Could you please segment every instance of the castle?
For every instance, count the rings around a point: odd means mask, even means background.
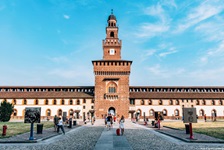
[[[93,115],[97,118],[101,118],[108,113],[119,116],[123,115],[127,118],[155,118],[155,112],[161,112],[165,119],[181,119],[182,115],[182,108],[191,107],[197,108],[196,109],[198,117],[201,118],[206,114],[208,118],[215,114],[219,118],[223,118],[224,114],[224,109],[223,105],[224,101],[224,87],[218,87],[202,86],[198,87],[182,86],[129,86],[129,77],[131,73],[131,69],[132,61],[128,60],[123,60],[121,56],[122,40],[119,39],[118,33],[117,20],[114,14],[112,13],[108,16],[106,31],[106,38],[102,41],[103,51],[103,59],[92,61],[93,68],[95,79],[95,86],[0,86],[0,102],[6,101],[14,104],[14,111],[11,118],[24,119],[25,107],[41,107],[41,117],[52,119],[54,115],[62,116],[63,114],[68,117],[72,116],[78,118],[86,118]]]

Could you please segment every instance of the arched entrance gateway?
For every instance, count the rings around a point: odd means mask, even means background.
[[[116,116],[116,112],[114,107],[110,107],[108,110],[108,114],[109,113],[114,116],[115,114]]]

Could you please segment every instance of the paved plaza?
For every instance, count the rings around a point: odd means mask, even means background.
[[[5,139],[8,143],[0,143],[0,150],[26,150],[30,149],[35,150],[81,150],[146,150],[150,149],[159,150],[176,150],[180,149],[195,150],[202,149],[200,150],[222,149],[224,150],[224,143],[192,143],[181,140],[170,136],[165,135],[161,132],[157,132],[158,129],[149,128],[143,125],[136,124],[131,122],[130,120],[126,120],[125,125],[125,131],[124,136],[117,136],[115,131],[118,127],[118,123],[115,123],[112,129],[108,130],[106,129],[104,124],[104,120],[98,119],[93,126],[89,122],[85,125],[77,126],[70,130],[66,130],[66,135],[55,133],[50,136],[50,134],[43,133],[44,137],[36,141],[36,143],[23,143],[18,135],[17,138],[19,143],[15,143],[15,137],[11,142]],[[55,132],[50,130],[45,130],[42,132]],[[177,134],[174,131],[172,134]],[[1,140],[0,142],[2,142],[5,140]],[[169,132],[171,135],[171,130]]]

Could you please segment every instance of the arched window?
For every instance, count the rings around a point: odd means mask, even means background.
[[[110,83],[109,84],[108,89],[108,93],[116,93],[116,84],[112,82]]]
[[[215,105],[215,101],[213,99],[211,102],[212,105]]]
[[[144,99],[141,100],[141,105],[144,105]]]
[[[35,99],[35,105],[38,105],[38,99]]]
[[[110,35],[110,37],[114,37],[114,32],[111,32]]]
[[[64,99],[61,100],[61,105],[64,105]]]
[[[169,100],[169,104],[172,105],[173,105],[173,100]]]
[[[93,100],[92,98],[91,103],[94,103],[94,99]]]
[[[130,103],[131,105],[135,105],[135,99],[130,99]]]
[[[77,100],[77,105],[80,105],[80,100]]]
[[[69,111],[69,115],[72,116],[73,116],[73,109],[70,109]]]
[[[73,100],[71,98],[69,102],[71,106],[72,104],[73,106]]]
[[[167,110],[165,109],[163,109],[163,116],[167,116]]]
[[[165,108],[163,111],[163,116],[167,116],[167,110]]]
[[[45,105],[48,105],[49,103],[48,99],[45,100]]]
[[[140,109],[138,109],[136,114],[137,114],[138,117],[140,117],[142,112]]]
[[[86,99],[83,99],[83,103],[86,103]]]
[[[204,110],[202,108],[199,112],[200,117],[201,116],[204,116]]]
[[[177,108],[174,112],[175,116],[179,116],[179,110]]]
[[[179,105],[179,100],[176,100],[176,105]]]
[[[199,100],[196,100],[196,105],[200,105]]]
[[[16,98],[15,100],[14,98],[12,103],[15,105],[16,105]]]
[[[162,100],[159,100],[159,105],[162,105]]]
[[[222,100],[219,100],[219,104],[222,105],[223,105],[223,104]]]
[[[154,116],[154,110],[152,108],[149,112],[150,117],[151,116]]]
[[[58,116],[62,116],[62,110],[60,108],[58,111]]]
[[[148,105],[152,105],[152,100],[149,100],[148,103]]]
[[[15,108],[13,111],[13,116],[17,116],[17,110]]]
[[[53,105],[56,105],[57,103],[56,99],[53,100]]]
[[[25,105],[27,105],[27,100],[25,98],[23,101],[24,106]]]
[[[51,116],[51,111],[52,110],[48,109],[46,111],[46,116]]]
[[[206,105],[206,101],[204,100],[202,100],[202,105]]]

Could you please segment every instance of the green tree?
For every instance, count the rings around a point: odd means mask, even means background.
[[[0,121],[6,122],[10,120],[11,116],[12,113],[14,108],[13,104],[12,104],[8,102],[7,103],[5,99],[2,103],[1,101],[0,112]]]

